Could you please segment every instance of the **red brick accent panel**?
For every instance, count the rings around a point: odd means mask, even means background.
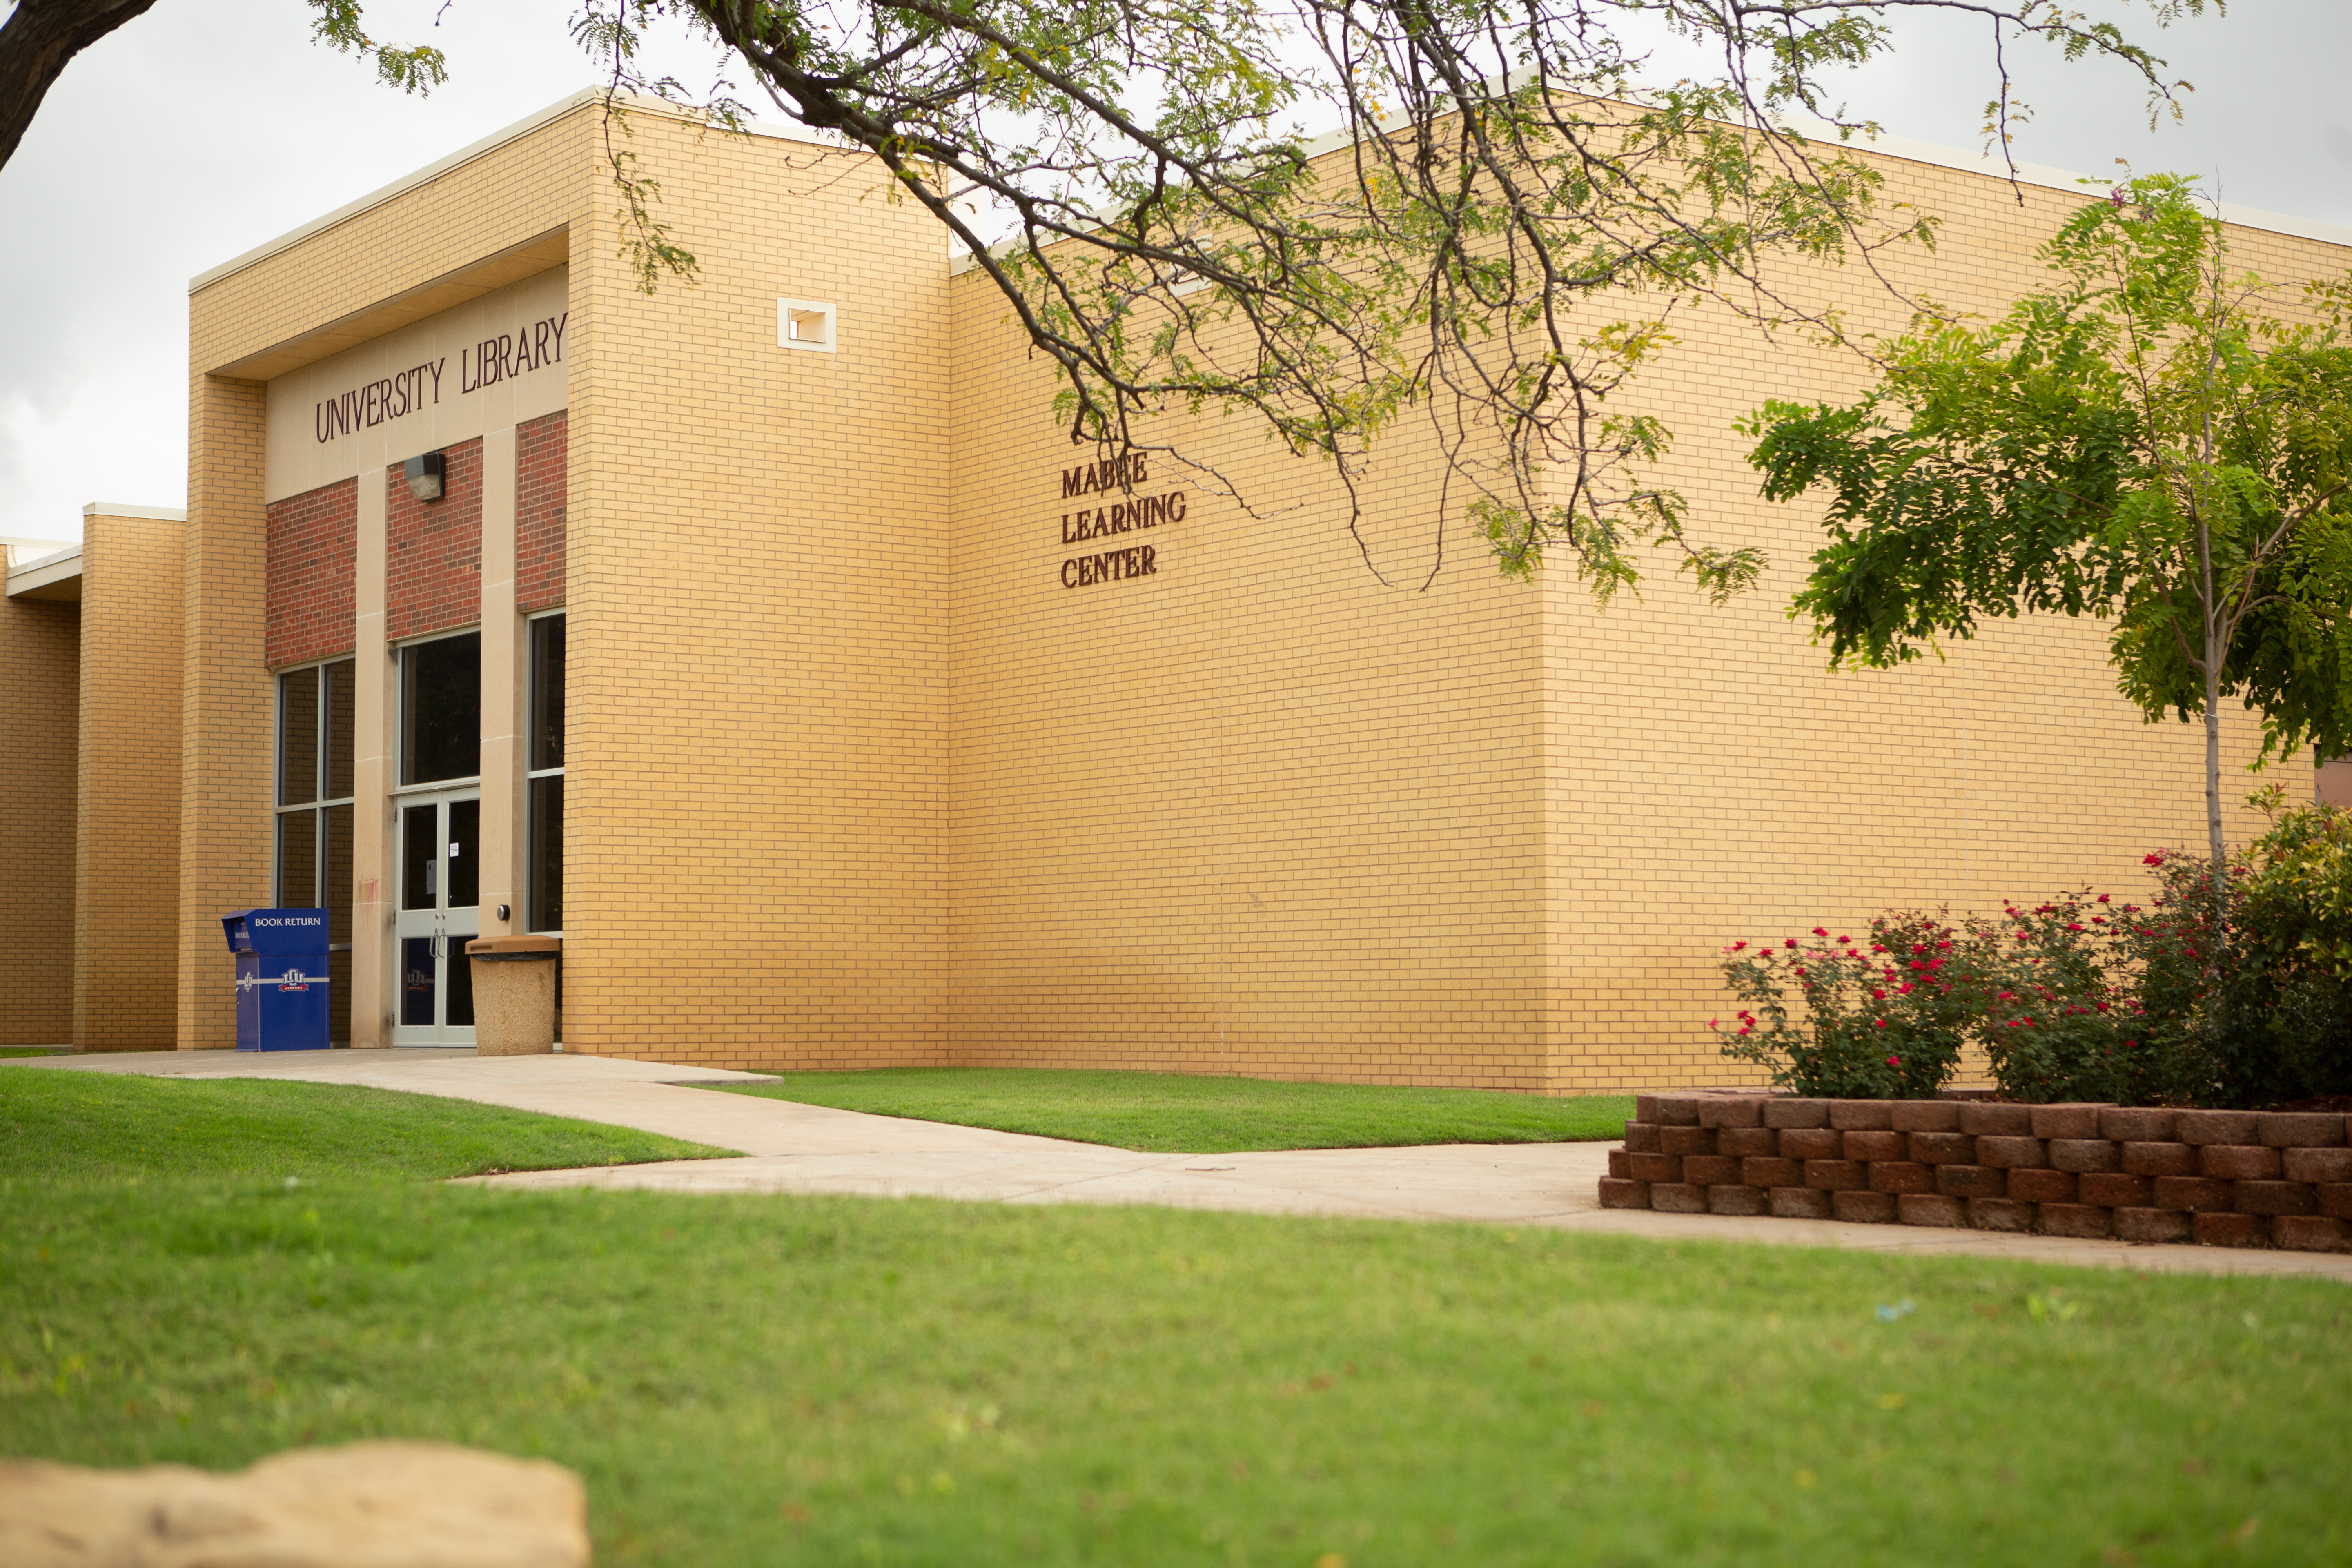
[[[433,502],[419,502],[411,493],[401,464],[387,468],[386,590],[388,638],[394,641],[473,624],[479,619],[482,491],[482,444],[478,437],[444,449],[446,469],[444,497]]]
[[[271,668],[350,652],[355,645],[355,599],[357,479],[352,478],[271,503],[266,509],[266,570],[265,663]]]
[[[565,605],[568,416],[561,411],[517,426],[517,526],[516,543],[517,600],[519,610],[528,614]]]

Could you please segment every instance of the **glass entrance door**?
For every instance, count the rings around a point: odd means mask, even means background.
[[[478,789],[443,795],[399,796],[399,904],[394,939],[397,986],[392,1044],[403,1047],[471,1047],[476,1043],[470,968],[464,943],[478,934],[479,803]]]

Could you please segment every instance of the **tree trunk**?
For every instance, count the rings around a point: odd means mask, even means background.
[[[145,12],[155,0],[21,0],[0,26],[0,165],[5,165],[22,140],[48,89],[73,57],[121,26]]]

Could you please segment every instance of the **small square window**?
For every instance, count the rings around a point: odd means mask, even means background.
[[[835,308],[832,303],[778,298],[778,340],[780,347],[824,353],[835,353]]]

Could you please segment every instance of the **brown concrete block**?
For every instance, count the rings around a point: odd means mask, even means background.
[[[1937,1173],[1937,1191],[1942,1194],[1958,1198],[1999,1197],[2006,1194],[2008,1173],[1999,1169],[1978,1165],[1946,1164],[1935,1167]]]
[[[2074,1173],[2109,1172],[2120,1169],[2119,1145],[2104,1138],[2052,1139],[2047,1147],[2052,1168]]]
[[[2105,1104],[2084,1102],[2063,1102],[2032,1106],[2030,1111],[2031,1135],[2044,1139],[2090,1140],[2101,1138],[2100,1121],[2103,1111],[2113,1107]]]
[[[2036,1205],[2032,1203],[2003,1198],[1973,1198],[1969,1201],[1969,1223],[1975,1228],[1990,1231],[2025,1233],[2033,1230]]]
[[[1799,1160],[1843,1158],[1843,1133],[1825,1128],[1784,1129],[1780,1134],[1779,1152],[1782,1157]]]
[[[2256,1113],[2249,1112],[2200,1110],[2185,1110],[2177,1113],[2176,1137],[2181,1142],[2195,1145],[2222,1144],[2240,1145],[2259,1143]]]
[[[1601,1205],[1606,1209],[1646,1209],[1650,1206],[1648,1184],[1639,1181],[1613,1178],[1602,1178],[1599,1184]]]
[[[2153,1177],[2190,1175],[2197,1173],[2198,1155],[2194,1146],[2176,1142],[2127,1142],[2118,1145],[2121,1168],[2125,1173]]]
[[[1656,1107],[1659,1095],[1654,1092],[1636,1093],[1635,1121],[1654,1124],[1657,1122]]]
[[[1719,1128],[1717,1132],[1717,1153],[1738,1158],[1777,1155],[1779,1134],[1775,1130],[1759,1127]]]
[[[1660,1151],[1670,1155],[1711,1154],[1717,1152],[1714,1131],[1709,1129],[1676,1124],[1664,1124],[1660,1130]]]
[[[2233,1207],[2234,1194],[2230,1183],[2200,1176],[2169,1176],[2153,1178],[2153,1195],[2156,1207],[2194,1212],[2228,1212]]]
[[[1706,1186],[1738,1184],[1741,1180],[1740,1161],[1721,1155],[1708,1154],[1694,1154],[1683,1158],[1683,1181],[1688,1184]]]
[[[1906,1150],[1907,1135],[1889,1130],[1848,1131],[1842,1134],[1841,1156],[1847,1160],[1865,1162],[1903,1160]]]
[[[2268,1112],[2258,1114],[2258,1141],[2275,1148],[2336,1148],[2346,1146],[2346,1117],[2335,1113]]]
[[[2041,1205],[2038,1215],[2042,1234],[2080,1239],[2105,1238],[2113,1233],[2113,1211],[2106,1207],[2077,1203],[2051,1202]]]
[[[2174,1142],[2178,1111],[2169,1108],[2107,1108],[2101,1112],[2099,1135],[2116,1142]]]
[[[2206,1144],[2200,1149],[2200,1174],[2220,1180],[2242,1181],[2274,1181],[2280,1179],[2284,1162],[2278,1150],[2263,1145],[2242,1144]]]
[[[1805,1186],[1790,1186],[1771,1188],[1769,1196],[1769,1210],[1772,1216],[1804,1219],[1825,1219],[1831,1217],[1831,1195],[1828,1192]]]
[[[1859,1163],[1843,1160],[1824,1159],[1804,1161],[1805,1185],[1825,1191],[1859,1190],[1867,1186],[1867,1174]]]
[[[1709,1212],[1717,1215],[1759,1215],[1767,1212],[1769,1194],[1767,1190],[1741,1184],[1713,1184],[1707,1188]]]
[[[1900,1194],[1897,1199],[1897,1215],[1899,1223],[1911,1226],[1954,1228],[1965,1227],[1967,1224],[1967,1207],[1963,1200],[1935,1194],[1920,1193]]]
[[[1633,1153],[1629,1152],[1628,1167],[1630,1178],[1648,1183],[1678,1182],[1682,1180],[1682,1162],[1678,1156],[1647,1153]]]
[[[2146,1176],[2109,1172],[2083,1173],[2077,1177],[2078,1201],[2115,1208],[2153,1206],[2153,1180]]]
[[[1880,1161],[1870,1163],[1867,1167],[1871,1189],[1877,1192],[1898,1194],[1929,1194],[1935,1191],[1935,1167],[1906,1161]]]
[[[2271,1180],[2243,1180],[2233,1183],[2233,1209],[2242,1214],[2270,1215],[2309,1215],[2315,1212],[2315,1190],[2310,1184]]]
[[[2077,1202],[2077,1179],[2074,1173],[2043,1168],[2012,1169],[2009,1173],[2005,1196],[2010,1198],[2038,1203],[2070,1204]]]
[[[2160,1244],[2187,1243],[2193,1240],[2192,1216],[2187,1213],[2147,1206],[2127,1206],[2116,1208],[2114,1219],[2115,1233],[2118,1239],[2138,1244]]]
[[[1898,1100],[1891,1103],[1890,1123],[1894,1130],[1908,1133],[1927,1132],[1958,1133],[1960,1126],[1960,1108],[1958,1102],[1944,1100]]]
[[[2031,1106],[1998,1101],[1961,1101],[1960,1106],[1960,1131],[1972,1135],[2032,1136]]]
[[[1837,1100],[1829,1102],[1829,1126],[1841,1131],[1891,1130],[1892,1101],[1872,1100]]]
[[[1832,1193],[1832,1215],[1836,1219],[1851,1223],[1896,1224],[1898,1214],[1895,1194],[1877,1191],[1841,1190]]]
[[[1620,1148],[1608,1150],[1608,1176],[1617,1179],[1632,1179],[1631,1156],[1628,1151]]]
[[[1906,1150],[1908,1158],[1915,1162],[1931,1164],[1975,1164],[1975,1137],[1962,1132],[1935,1131],[1912,1132],[1908,1137]]]
[[[1623,1142],[1625,1149],[1633,1152],[1662,1152],[1659,1125],[1654,1122],[1635,1121],[1625,1124]]]
[[[1741,1181],[1746,1184],[1762,1188],[1803,1186],[1804,1181],[1801,1162],[1773,1156],[1754,1156],[1741,1160]]]
[[[2045,1167],[2048,1163],[2046,1145],[2042,1140],[2028,1136],[1987,1135],[1977,1138],[1978,1164],[2012,1170]]]
[[[2192,1231],[2195,1240],[2200,1245],[2248,1247],[2268,1247],[2270,1239],[2270,1222],[2267,1217],[2228,1212],[2199,1212],[2193,1215]]]
[[[1662,1094],[1654,1097],[1654,1118],[1644,1115],[1643,1120],[1654,1120],[1664,1125],[1673,1127],[1698,1127],[1702,1097],[1686,1094]],[[1637,1115],[1642,1111],[1641,1099],[1637,1096]]]
[[[2273,1238],[2275,1246],[2284,1249],[2326,1252],[2352,1251],[2352,1230],[2341,1220],[2330,1217],[2307,1215],[2281,1215],[2273,1221]]]
[[[1702,1102],[1699,1112],[1700,1126],[1714,1129],[1752,1129],[1761,1127],[1761,1110],[1765,1097],[1752,1094],[1713,1098]]]
[[[1658,1183],[1652,1184],[1650,1191],[1651,1208],[1657,1212],[1699,1214],[1707,1212],[1706,1188],[1696,1184],[1682,1183]]]
[[[2315,1189],[2316,1211],[2322,1215],[2352,1220],[2352,1183],[2320,1184]]]
[[[1815,1129],[1828,1127],[1828,1100],[1791,1098],[1775,1098],[1765,1101],[1761,1112],[1761,1125],[1777,1129]]]
[[[2282,1150],[2282,1179],[2293,1181],[2337,1184],[2352,1183],[2352,1148],[2297,1147]]]

